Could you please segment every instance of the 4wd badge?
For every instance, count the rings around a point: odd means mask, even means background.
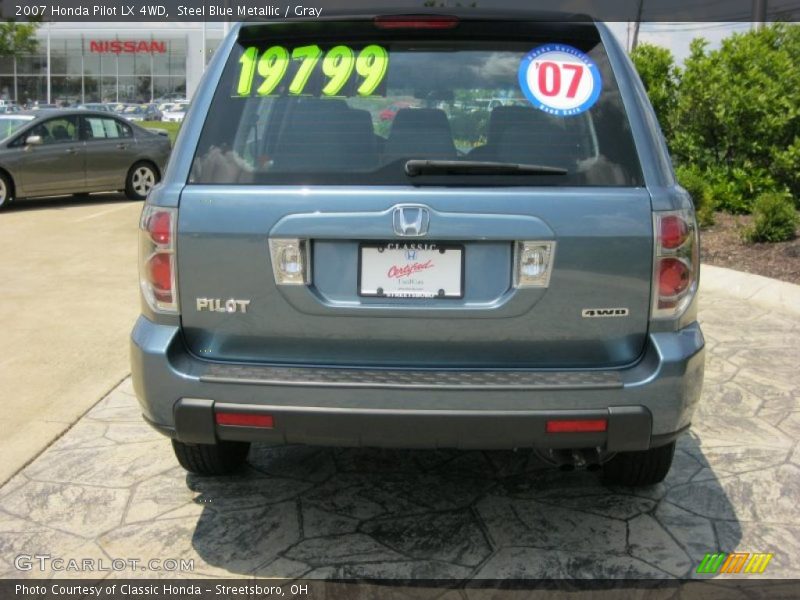
[[[625,317],[629,316],[629,308],[588,308],[582,310],[582,317],[585,318],[619,317]]]

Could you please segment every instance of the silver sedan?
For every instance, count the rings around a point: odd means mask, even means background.
[[[15,198],[123,190],[130,199],[144,199],[152,188],[162,177],[171,149],[170,140],[164,135],[145,129],[107,112],[80,110],[42,110],[34,112],[0,115],[0,210]]]

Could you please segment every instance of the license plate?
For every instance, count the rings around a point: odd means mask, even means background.
[[[359,295],[364,296],[400,298],[463,298],[464,246],[429,243],[386,243],[384,244],[364,244],[360,245],[359,276]]]

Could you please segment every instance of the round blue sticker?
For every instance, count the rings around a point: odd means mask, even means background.
[[[545,44],[527,53],[520,63],[518,74],[520,87],[527,98],[534,106],[550,114],[563,117],[580,114],[590,109],[598,100],[602,86],[602,78],[597,65],[589,56],[574,47],[563,44]]]

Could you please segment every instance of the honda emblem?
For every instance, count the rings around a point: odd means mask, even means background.
[[[430,221],[430,212],[428,208],[420,205],[397,205],[393,211],[393,227],[396,235],[406,237],[420,237],[426,235],[428,232]]]

